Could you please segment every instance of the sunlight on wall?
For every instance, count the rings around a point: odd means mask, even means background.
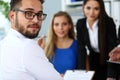
[[[8,19],[6,18],[5,17],[0,11],[0,23],[1,21],[0,26],[0,40],[3,39],[3,38],[6,34],[10,26],[10,23]]]
[[[1,21],[0,26],[0,40],[2,40],[4,38],[8,31],[10,27],[10,23],[8,19],[6,18],[5,17],[1,12],[0,10],[0,23]],[[10,2],[10,0],[4,0],[2,1],[9,2]]]

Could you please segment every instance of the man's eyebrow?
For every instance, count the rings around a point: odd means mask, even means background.
[[[34,9],[32,8],[27,8],[24,10],[29,10],[34,11]]]
[[[33,8],[27,8],[25,10],[35,11],[34,10]],[[37,12],[44,12],[41,10],[39,11]]]

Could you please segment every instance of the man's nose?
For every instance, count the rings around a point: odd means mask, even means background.
[[[33,21],[37,23],[39,21],[37,17],[37,15],[35,15],[33,19]]]

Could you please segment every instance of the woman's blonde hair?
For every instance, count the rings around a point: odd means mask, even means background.
[[[68,21],[68,22],[71,26],[71,28],[68,33],[69,38],[74,39],[75,39],[74,25],[73,24],[72,20],[70,16],[67,12],[61,11],[60,11],[55,14],[54,15],[52,19],[50,28],[48,34],[45,46],[45,50],[46,56],[49,58],[47,59],[51,59],[54,54],[54,53],[56,46],[57,37],[53,29],[54,23],[54,21],[55,17],[64,16]]]

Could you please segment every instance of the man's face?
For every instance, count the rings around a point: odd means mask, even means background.
[[[29,19],[25,17],[28,16],[28,17],[35,13],[41,13],[42,11],[42,5],[39,0],[22,0],[21,4],[22,4],[20,8],[19,7],[18,11],[15,11],[13,16],[14,16],[13,20],[13,24],[12,27],[18,31],[26,37],[30,38],[34,38],[37,37],[37,36],[39,33],[41,26],[42,20],[38,20],[37,16],[35,15],[33,19]],[[20,10],[22,11],[19,11]],[[26,12],[27,11],[29,12]]]

